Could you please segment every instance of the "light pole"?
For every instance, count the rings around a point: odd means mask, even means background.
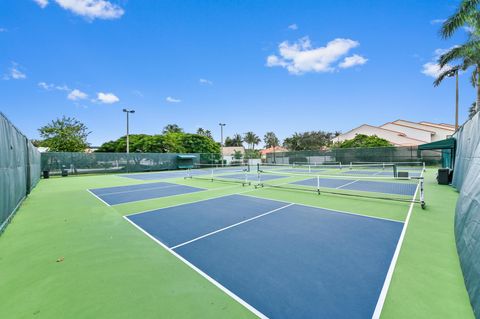
[[[224,123],[219,123],[219,125],[221,129],[221,157],[222,167],[224,163],[223,152],[223,129],[226,124]]]
[[[122,111],[126,113],[126,152],[128,155],[129,151],[129,114],[132,113],[132,114],[135,113],[135,110],[122,109],[124,110]]]
[[[456,86],[456,91],[455,102],[456,100],[455,109],[455,130],[459,129],[458,128],[458,117],[459,99],[459,87],[458,83],[459,79],[459,70],[457,69],[452,69],[448,74],[449,77],[451,77],[455,76]]]

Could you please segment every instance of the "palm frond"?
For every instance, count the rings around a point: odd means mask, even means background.
[[[480,0],[463,0],[458,9],[456,13],[450,17],[444,22],[440,31],[442,37],[447,38],[451,37],[458,29],[465,25],[466,21],[470,18],[475,14],[477,5],[480,3]]]
[[[445,53],[440,56],[438,60],[440,67],[443,67],[449,63],[456,60],[463,60],[463,64],[467,65],[467,67],[480,61],[480,40],[473,40],[469,41],[462,45],[454,47]]]
[[[434,82],[434,86],[436,87],[440,85],[440,84],[446,77],[450,77],[455,75],[461,68],[461,65],[458,65],[451,68],[440,73],[437,77]]]

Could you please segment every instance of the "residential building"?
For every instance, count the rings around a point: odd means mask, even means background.
[[[424,121],[420,122],[415,122],[399,119],[392,122],[386,123],[380,126],[376,126],[364,124],[334,138],[333,142],[340,142],[354,138],[357,134],[362,134],[370,136],[374,135],[387,140],[395,146],[415,146],[440,140],[450,137],[455,131],[454,126],[443,123],[433,123]]]

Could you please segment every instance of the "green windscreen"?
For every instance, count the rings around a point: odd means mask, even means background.
[[[440,151],[428,150],[420,152],[415,145],[410,147],[383,147],[361,148],[336,148],[314,151],[295,151],[271,153],[267,154],[266,163],[290,164],[301,163],[339,163],[346,164],[353,163],[412,162],[423,162],[427,165],[440,165],[442,160],[442,155]]]
[[[22,133],[8,120],[4,114],[0,112],[0,234],[4,230],[8,222],[15,212],[17,208],[23,200],[37,184],[40,178],[40,153]]]
[[[480,113],[478,113],[463,125],[454,135],[457,141],[457,146],[455,159],[454,174],[452,184],[459,192],[459,198],[456,205],[455,226],[455,236],[457,247],[465,282],[475,314],[478,319],[480,312],[480,204]]]

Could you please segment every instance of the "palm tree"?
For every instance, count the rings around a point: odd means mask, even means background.
[[[198,128],[196,134],[199,135],[207,137],[211,139],[213,139],[213,138],[212,134],[210,130],[206,130],[202,128]]]
[[[244,140],[243,139],[241,135],[237,133],[233,135],[232,142],[233,145],[231,146],[242,146]]]
[[[475,109],[478,110],[480,106],[480,13],[477,8],[480,0],[463,0],[456,12],[443,23],[441,31],[442,38],[451,38],[457,30],[463,27],[467,26],[469,31],[468,39],[466,43],[454,47],[445,53],[441,55],[438,61],[441,69],[447,68],[435,80],[434,85],[439,85],[445,77],[450,76],[456,72],[464,71],[473,66],[473,71],[471,77],[471,82],[477,91],[477,95]],[[448,68],[449,63],[456,63],[453,67]]]
[[[177,124],[169,124],[165,126],[163,130],[163,134],[172,133],[182,133],[183,131],[182,127],[181,129]]]
[[[264,135],[264,139],[265,146],[266,148],[270,148],[272,147],[274,148],[279,145],[279,140],[275,134],[274,132],[268,132]]]
[[[249,131],[250,132],[245,133],[245,139],[244,139],[246,143],[250,146],[251,146],[251,150],[254,150],[255,145],[257,145],[261,141],[259,137],[253,132]]]

